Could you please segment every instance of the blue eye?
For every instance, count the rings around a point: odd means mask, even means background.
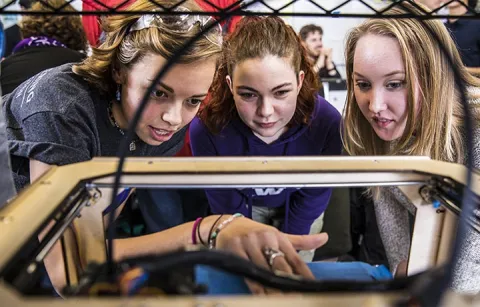
[[[369,89],[371,87],[370,83],[362,81],[358,81],[357,80],[356,85],[361,91],[365,91]]]
[[[394,82],[389,82],[386,87],[389,89],[394,89],[392,90],[403,88],[403,87],[405,84],[405,82],[403,81],[396,81]]]

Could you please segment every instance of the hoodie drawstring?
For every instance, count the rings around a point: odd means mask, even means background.
[[[248,212],[248,216],[251,220],[252,218],[252,205],[253,207],[252,196],[250,195],[248,195],[247,200]]]
[[[289,220],[290,200],[290,193],[287,188],[286,190],[285,205],[285,214],[283,230],[284,233],[288,233],[289,227]],[[287,156],[290,143],[289,141],[288,143],[286,143],[283,154],[285,156]]]
[[[284,233],[289,233],[289,219],[290,201],[290,193],[287,191],[285,199],[285,216],[283,230]]]
[[[289,227],[288,228],[289,221],[290,199],[290,193],[287,188],[285,191],[286,192],[285,203],[285,215],[283,228],[283,232],[288,233]],[[253,198],[255,196],[253,196],[249,194],[247,198],[248,213],[248,217],[252,220]],[[248,137],[244,136],[245,138],[245,156],[250,156],[250,155],[252,151],[252,147],[253,145]],[[284,143],[283,156],[288,156],[289,149],[290,145],[291,142],[288,141]]]

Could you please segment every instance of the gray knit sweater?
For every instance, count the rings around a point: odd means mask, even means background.
[[[382,189],[379,199],[374,202],[375,211],[379,230],[382,241],[384,245],[391,270],[395,271],[400,261],[408,259],[410,244],[409,213],[414,214],[415,210],[414,206],[402,192],[396,187],[387,187]],[[456,267],[452,286],[455,291],[471,294],[475,294],[480,292],[480,235],[472,230],[467,236],[467,241],[463,248],[461,258]],[[480,169],[480,129],[476,129],[474,133],[474,154],[475,167]]]

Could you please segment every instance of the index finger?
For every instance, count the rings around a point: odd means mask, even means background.
[[[279,241],[279,245],[280,249],[285,255],[285,257],[295,273],[309,279],[316,279],[312,273],[305,262],[301,258],[288,239],[284,235],[280,235]]]

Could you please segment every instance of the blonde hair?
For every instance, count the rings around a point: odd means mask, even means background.
[[[130,15],[114,15],[103,20],[102,27],[106,35],[105,41],[97,48],[93,48],[92,53],[84,62],[73,67],[73,71],[101,90],[113,95],[116,89],[116,84],[113,78],[113,70],[121,71],[130,67],[140,60],[148,53],[153,53],[169,59],[190,39],[194,38],[202,29],[197,23],[189,32],[180,32],[157,26],[129,32],[130,27],[143,15],[137,14]],[[221,40],[217,33],[210,32],[206,35],[203,35],[185,51],[178,62],[187,64],[217,56],[221,53],[221,46],[212,42]],[[154,1],[144,0],[138,0],[129,7],[127,11],[153,11],[158,10],[160,4],[165,7],[172,7],[178,2],[173,0],[159,0],[157,6]],[[192,11],[202,11],[192,0],[188,0],[181,6]]]
[[[480,81],[469,74],[463,64],[457,49],[446,28],[439,20],[429,20],[421,21],[417,19],[372,19],[364,22],[349,33],[346,44],[346,68],[348,95],[344,115],[344,121],[342,139],[346,151],[351,155],[419,155],[428,156],[433,159],[458,163],[463,163],[465,159],[464,149],[463,112],[460,95],[455,86],[454,74],[447,57],[451,58],[467,88],[480,86]],[[355,49],[358,41],[367,34],[379,35],[391,37],[396,39],[400,47],[406,74],[406,86],[408,91],[407,102],[408,117],[404,133],[398,140],[387,142],[380,139],[376,134],[368,121],[362,114],[357,104],[354,93],[353,66]],[[470,104],[475,119],[479,119],[478,104]],[[403,3],[411,12],[420,15],[420,11],[407,3]],[[397,8],[388,11],[394,14],[404,14],[405,10]],[[418,84],[420,95],[419,102],[415,102],[415,90]],[[415,103],[420,104],[419,113],[415,113]],[[439,44],[445,46],[446,55],[443,53]],[[433,36],[431,32],[435,33],[439,41]]]

